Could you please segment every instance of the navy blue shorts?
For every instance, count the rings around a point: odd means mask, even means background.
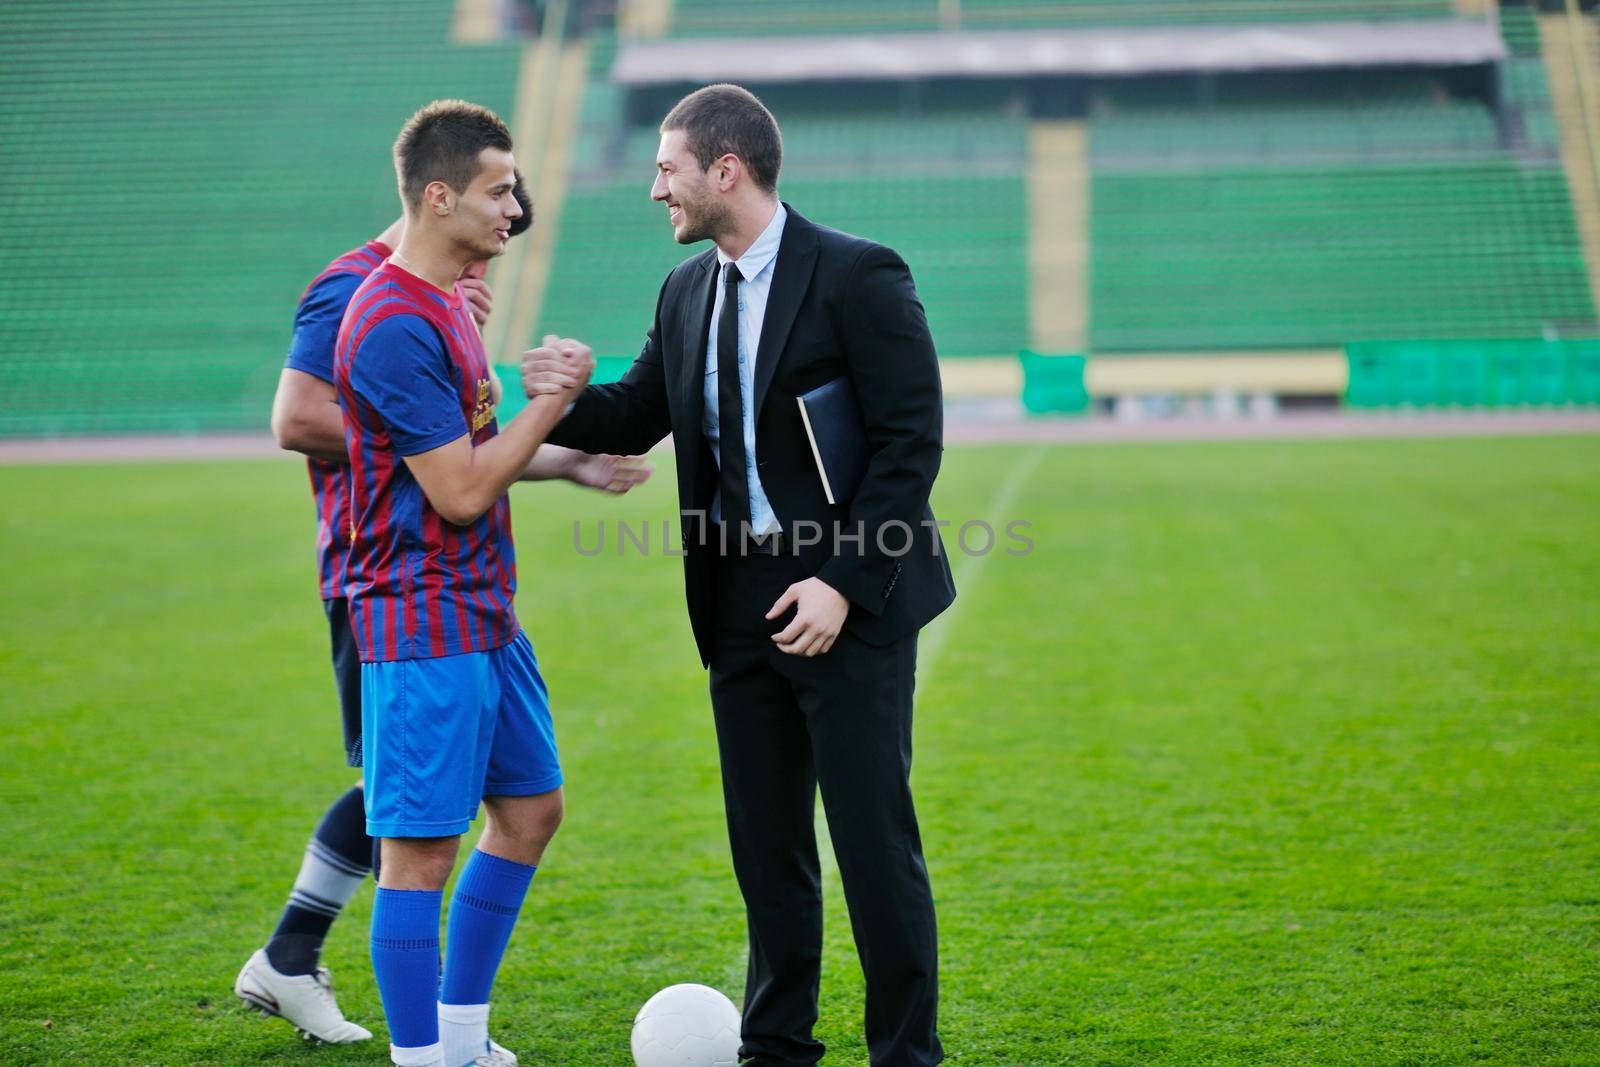
[[[329,625],[333,669],[339,697],[347,766],[361,767],[363,758],[361,707],[361,664],[348,614],[348,601],[343,597],[323,600]]]

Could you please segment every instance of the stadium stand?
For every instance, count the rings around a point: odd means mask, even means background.
[[[782,3],[751,3],[746,0],[676,0],[671,32],[681,36],[747,35],[857,31],[894,32],[968,28],[1104,25],[1159,25],[1449,17],[1455,13],[1449,0],[1309,0],[1303,3],[1287,3],[1283,0],[963,0],[958,4],[929,0],[877,0],[869,4],[827,0],[788,0]]]
[[[943,356],[1014,354],[1027,338],[1026,122],[1012,116],[927,118],[914,124],[875,117],[785,120],[785,161],[780,192],[801,212],[831,226],[878,240],[899,250],[911,264]],[[548,296],[542,308],[540,334],[550,331],[588,338],[600,355],[636,355],[650,320],[659,285],[671,267],[694,251],[674,244],[663,207],[648,200],[657,135],[648,128],[630,137],[623,161],[613,172],[628,176],[577,184],[569,195]],[[599,152],[591,135],[587,158]]]
[[[1548,87],[1542,79],[1532,84],[1537,102],[1552,118],[1543,124],[1543,135],[1556,142],[1572,196],[1577,225],[1589,271],[1590,293],[1600,306],[1600,153],[1595,152],[1600,143],[1600,27],[1594,18],[1575,18],[1568,12],[1540,15],[1538,33],[1548,75]],[[1522,66],[1529,61],[1519,56],[1511,61]]]
[[[450,44],[451,7],[429,0],[218,2],[201,5],[173,0],[12,0],[0,6],[0,270],[0,434],[263,428],[300,289],[329,258],[382,229],[398,212],[388,146],[408,113],[436,96],[461,96],[507,110],[514,96],[519,48],[514,42],[461,48]]]
[[[1094,351],[1315,346],[1389,337],[1539,336],[1547,330],[1594,329],[1595,317],[1566,183],[1559,166],[1480,157],[1482,146],[1471,146],[1468,159],[1421,162],[1221,164],[1167,172],[1097,167],[1093,178],[1091,344]],[[1447,110],[1437,134],[1445,141],[1457,134]],[[1264,128],[1259,139],[1241,135],[1255,145],[1266,144],[1271,134]],[[1222,138],[1193,154],[1214,154]]]
[[[1557,143],[1559,131],[1552,111],[1550,89],[1537,18],[1528,7],[1502,7],[1498,14],[1499,24],[1510,55],[1502,67],[1503,89],[1510,125],[1508,133],[1513,141],[1552,149]]]
[[[1251,364],[1251,354],[1284,353],[1299,361],[1241,377],[1291,392],[1342,389],[1344,344],[1368,338],[1514,336],[1593,333],[1596,317],[1552,119],[1536,20],[1526,9],[1503,11],[1513,56],[1504,67],[1504,108],[1418,71],[1378,71],[1331,94],[1313,78],[1198,103],[1191,88],[1150,79],[1116,88],[1113,107],[1089,106],[1087,165],[1077,157],[1075,122],[978,119],[997,141],[968,154],[989,164],[981,177],[938,162],[958,155],[950,137],[961,121],[920,99],[914,117],[874,118],[836,100],[829,118],[781,108],[788,146],[783,193],[804,211],[900,247],[917,273],[944,356],[981,356],[1075,336],[1094,357],[1216,355],[1224,376]],[[1117,4],[1000,2],[742,5],[720,0],[679,0],[671,10],[671,31],[681,36],[954,28],[948,12],[958,6],[962,28],[1447,17],[1481,7],[1446,3],[1125,2]],[[639,345],[650,301],[614,293],[615,306],[593,304],[594,281],[644,225],[665,234],[658,209],[641,198],[654,131],[607,155],[602,146],[620,136],[616,87],[597,77],[591,84],[607,101],[586,115],[588,151],[543,319],[547,326],[588,319],[605,352],[630,353]],[[1155,358],[1166,369],[1109,368],[1089,377],[1097,382],[1208,382],[1207,373]],[[682,251],[664,244],[634,259],[649,292]],[[1079,211],[1087,216],[1086,237],[1061,240]],[[1087,324],[1059,309],[1088,303]],[[825,173],[831,162],[851,164],[849,177]],[[1030,158],[1012,165],[1022,140]],[[1084,170],[1062,180],[1051,168]],[[618,171],[642,176],[617,184]]]
[[[1126,107],[1105,107],[1091,117],[1093,172],[1091,347],[1095,352],[1316,347],[1370,339],[1583,336],[1596,330],[1595,304],[1576,215],[1591,190],[1587,180],[1568,186],[1535,15],[1526,8],[1504,7],[1498,13],[1510,56],[1501,67],[1501,107],[1477,95],[1455,95],[1431,78],[1388,75],[1357,95],[1303,90],[1304,105],[1264,98],[1163,107],[1135,92]]]
[[[1187,106],[1110,114],[1093,122],[1094,157],[1101,166],[1128,169],[1138,166],[1167,168],[1260,162],[1269,164],[1396,160],[1496,158],[1502,154],[1494,115],[1478,101],[1408,101],[1223,107],[1208,109]]]
[[[1445,347],[1485,338],[1568,342],[1600,333],[1600,189],[1596,180],[1600,32],[1521,5],[1458,0],[804,0],[756,4],[701,0],[616,5],[566,0],[547,6],[544,38],[498,37],[497,4],[423,0],[195,4],[186,0],[14,0],[0,6],[0,334],[0,434],[262,429],[299,288],[330,257],[382,228],[396,210],[387,148],[412,108],[437,96],[464,96],[497,107],[513,124],[538,196],[540,226],[494,269],[501,307],[486,336],[502,362],[549,330],[590,340],[612,377],[640,347],[661,278],[691,251],[673,243],[663,208],[649,201],[658,116],[692,82],[620,85],[611,69],[627,36],[767,35],[1036,27],[1222,27],[1184,32],[1228,36],[1236,26],[1324,21],[1455,17],[1507,58],[1339,71],[1145,73],[1127,76],[865,78],[756,85],[782,121],[787,145],[781,192],[802,213],[900,249],[914,270],[951,381],[976,393],[1017,395],[1019,351],[1039,373],[1061,374],[1047,407],[1081,409],[1080,379],[1093,396],[1227,387],[1328,394],[1344,389],[1345,346],[1427,342]],[[1582,347],[1569,379],[1592,383],[1593,351]],[[1363,397],[1417,395],[1399,387],[1377,389],[1369,372]],[[1368,372],[1392,349],[1364,347]]]

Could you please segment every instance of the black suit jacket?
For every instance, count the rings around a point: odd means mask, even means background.
[[[820,543],[798,550],[808,569],[852,601],[846,628],[868,643],[884,645],[913,633],[946,608],[956,595],[948,562],[928,500],[941,461],[943,408],[938,362],[924,312],[906,264],[892,249],[810,223],[788,204],[755,363],[756,455],[760,482],[787,535],[797,541],[821,535]],[[686,591],[691,622],[703,663],[710,661],[716,544],[701,536],[718,485],[718,469],[703,431],[705,356],[718,271],[714,246],[674,268],[661,287],[654,319],[642,352],[618,383],[588,387],[548,440],[594,453],[641,454],[672,432],[684,533]],[[826,501],[795,397],[846,373],[851,377],[863,413],[871,457],[861,485],[847,506],[830,506]]]

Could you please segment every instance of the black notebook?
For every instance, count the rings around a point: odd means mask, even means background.
[[[831,505],[848,504],[854,496],[867,468],[868,452],[864,422],[854,389],[848,376],[842,376],[797,397],[800,412],[827,501]]]

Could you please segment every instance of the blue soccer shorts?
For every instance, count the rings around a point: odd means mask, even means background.
[[[362,663],[361,674],[365,798],[368,834],[377,838],[419,838],[453,836],[466,832],[483,796],[525,796],[550,792],[563,784],[546,688],[526,633],[520,631],[510,643],[492,651],[433,658]]]

